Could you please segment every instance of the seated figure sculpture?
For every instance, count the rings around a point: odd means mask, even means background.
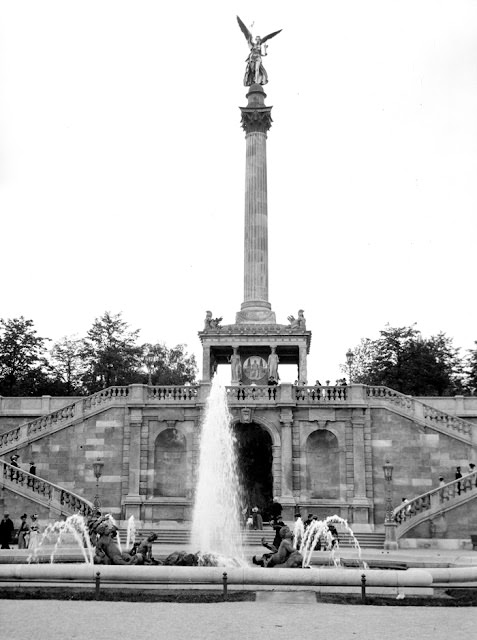
[[[300,309],[298,312],[298,317],[296,318],[292,315],[288,316],[289,326],[290,330],[306,330],[306,320],[304,316],[304,310]]]
[[[94,564],[117,565],[130,565],[139,564],[141,559],[138,555],[132,557],[127,553],[121,553],[116,540],[117,536],[117,528],[103,521],[96,529],[97,538],[95,546]]]
[[[262,558],[253,557],[253,563],[260,566],[270,568],[302,568],[303,558],[302,554],[293,547],[293,534],[288,526],[284,526],[280,530],[281,543],[278,549],[272,544],[267,543],[262,537],[262,544],[273,553],[263,554]]]

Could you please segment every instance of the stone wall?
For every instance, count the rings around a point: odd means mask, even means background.
[[[403,497],[410,499],[427,492],[438,486],[441,474],[448,483],[455,478],[455,467],[459,465],[465,470],[475,456],[471,446],[449,436],[419,426],[410,420],[388,410],[376,409],[371,412],[373,467],[373,484],[377,496],[384,496],[384,485],[383,464],[388,459],[394,465],[392,485],[393,489],[393,506],[398,506]],[[384,501],[378,498],[375,502],[375,522],[384,522]]]

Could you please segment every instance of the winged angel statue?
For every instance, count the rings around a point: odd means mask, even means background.
[[[268,81],[268,75],[262,64],[262,57],[266,56],[268,46],[265,42],[280,33],[281,29],[269,34],[263,38],[256,36],[254,40],[252,35],[240,18],[237,16],[238,23],[247,40],[250,51],[248,58],[246,60],[247,64],[244,79],[244,86],[250,86],[256,84],[265,85]]]

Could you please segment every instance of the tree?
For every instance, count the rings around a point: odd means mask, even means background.
[[[463,366],[457,348],[453,347],[452,340],[442,332],[425,340],[414,325],[407,327],[391,327],[387,325],[380,333],[380,338],[376,340],[363,339],[356,349],[352,372],[354,382],[372,385],[383,385],[409,395],[447,395],[463,392]]]
[[[81,355],[81,351],[83,344],[81,340],[70,337],[64,337],[55,343],[50,353],[51,374],[57,386],[56,394],[75,395],[84,393],[82,377],[85,373],[85,369]]]
[[[91,328],[82,342],[80,353],[85,369],[83,376],[83,383],[88,394],[93,393],[104,388],[114,385],[125,385],[140,381],[140,370],[142,363],[142,347],[136,344],[140,330],[131,331],[128,324],[122,319],[121,314],[112,314],[106,311],[101,318],[96,318]]]
[[[148,344],[143,345],[143,357],[145,362],[147,354],[153,354],[154,360],[151,370],[151,380],[153,384],[164,385],[183,385],[186,383],[194,383],[197,373],[197,363],[194,355],[188,355],[185,350],[186,345],[179,344],[172,348],[168,348],[164,343],[159,343],[154,345]]]
[[[46,349],[45,342],[50,339],[38,336],[32,320],[22,317],[5,320],[0,318],[0,395],[12,396],[27,395],[35,395],[40,387],[42,391],[48,382],[48,364],[44,356]]]
[[[470,349],[466,360],[467,368],[467,386],[470,392],[474,395],[477,393],[477,349]],[[477,340],[473,343],[477,346]]]

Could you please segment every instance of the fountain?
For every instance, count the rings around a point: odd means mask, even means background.
[[[223,560],[235,558],[232,564],[244,562],[241,540],[240,513],[240,494],[235,447],[235,439],[231,427],[231,416],[228,408],[226,391],[215,375],[212,383],[201,432],[198,480],[195,497],[191,535],[191,543],[202,553],[214,554]]]
[[[349,533],[360,556],[359,544],[346,520],[335,515],[313,522],[305,529],[300,517],[296,520],[293,532],[287,527],[286,542],[302,567],[291,571],[279,567],[297,567],[297,563],[281,565],[272,569],[251,567],[245,562],[242,547],[239,512],[240,484],[238,478],[231,421],[224,388],[214,379],[201,434],[199,475],[196,494],[191,540],[200,553],[187,555],[194,556],[191,563],[197,566],[155,566],[155,561],[146,568],[121,552],[114,534],[107,542],[112,545],[121,566],[101,565],[99,573],[94,561],[94,549],[90,539],[91,530],[80,515],[72,515],[64,521],[48,525],[30,559],[31,565],[0,564],[0,580],[21,579],[32,581],[96,582],[100,574],[102,584],[115,585],[141,582],[148,585],[177,584],[179,588],[186,584],[222,586],[225,574],[229,585],[237,586],[260,585],[264,588],[311,588],[319,591],[330,586],[362,588],[363,575],[369,588],[400,590],[405,587],[432,592],[433,580],[452,582],[477,579],[477,568],[463,568],[440,570],[409,569],[405,571],[368,569],[363,563],[363,568],[353,569],[341,567],[335,555],[338,547],[330,527],[337,524]],[[83,562],[74,564],[59,562],[55,557],[62,540],[73,541],[80,549]],[[321,538],[330,549],[330,558],[334,566],[322,569],[311,566],[313,551]],[[118,529],[111,515],[99,517],[88,525],[98,524],[97,535],[105,537]],[[48,566],[38,562],[42,544],[51,542],[54,535],[55,542]],[[133,517],[128,520],[127,549],[136,539],[136,524]]]

